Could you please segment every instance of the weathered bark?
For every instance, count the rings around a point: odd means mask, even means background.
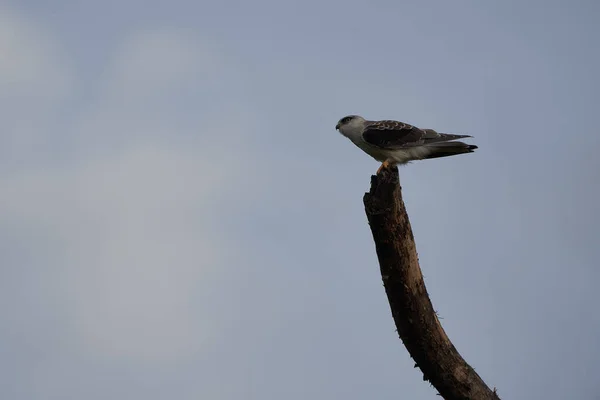
[[[409,220],[401,194],[398,171],[396,167],[381,170],[378,175],[372,177],[370,192],[365,194],[364,199],[365,209],[374,239],[384,285],[398,333],[408,351],[424,375],[423,379],[430,382],[444,399],[449,400],[467,399],[476,400],[499,400],[495,390],[491,390],[461,356],[451,342],[440,324],[427,292],[419,265],[415,242]]]

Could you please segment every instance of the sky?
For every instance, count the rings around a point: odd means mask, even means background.
[[[464,358],[505,399],[600,399],[600,333],[600,266],[600,161],[594,154],[600,143],[597,127],[600,57],[598,50],[600,3],[593,1],[279,1],[59,1],[8,0],[0,3],[0,395],[3,400],[72,399],[366,399],[437,399],[436,391],[424,381],[395,332],[361,198],[379,165],[333,129],[340,117],[357,113],[369,119],[395,119],[443,132],[474,135],[469,142],[480,146],[474,154],[415,162],[400,169],[401,182],[428,291],[448,335]]]

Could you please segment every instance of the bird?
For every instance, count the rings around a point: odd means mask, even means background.
[[[376,160],[382,163],[377,171],[377,175],[385,168],[396,165],[404,165],[412,161],[442,157],[474,152],[479,147],[454,140],[473,137],[469,135],[463,135],[440,133],[432,129],[421,129],[410,124],[394,120],[388,120],[370,121],[358,115],[349,115],[340,119],[336,125],[336,129],[362,150]]]

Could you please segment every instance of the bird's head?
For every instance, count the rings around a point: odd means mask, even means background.
[[[356,115],[348,115],[339,120],[336,126],[336,130],[339,130],[341,134],[347,135],[354,132],[361,132],[364,126],[365,120],[363,117]]]

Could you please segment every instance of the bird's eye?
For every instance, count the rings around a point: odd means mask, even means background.
[[[351,117],[345,117],[342,121],[344,124],[350,122],[350,120],[353,118]]]

